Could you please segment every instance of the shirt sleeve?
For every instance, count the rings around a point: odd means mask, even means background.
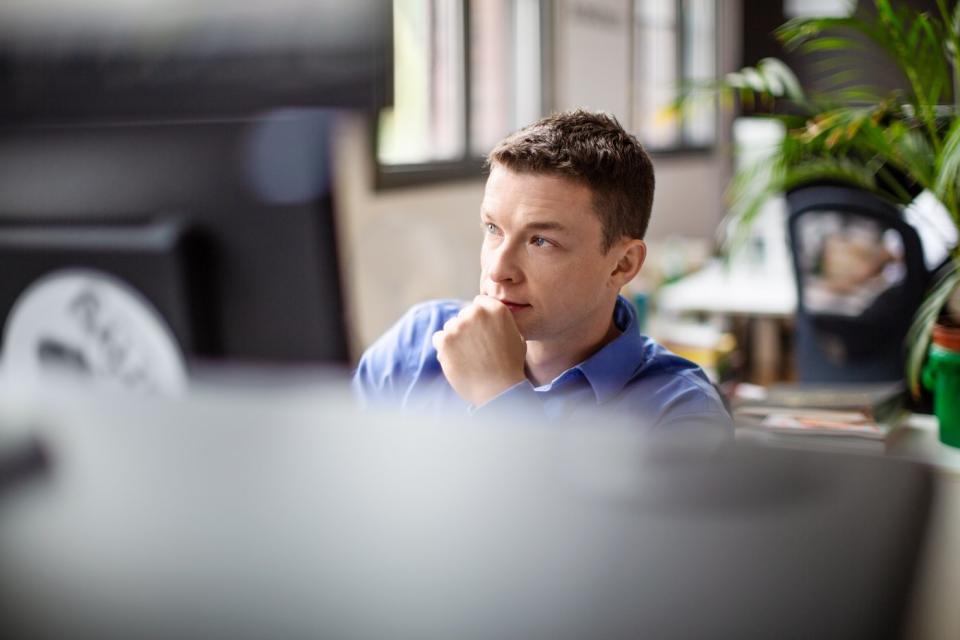
[[[362,355],[352,380],[352,386],[356,397],[363,407],[383,406],[401,403],[408,375],[411,346],[414,340],[416,321],[416,310],[411,310],[399,320],[371,346]]]
[[[675,396],[653,426],[652,435],[659,440],[670,441],[680,446],[696,443],[709,447],[713,445],[720,446],[732,443],[734,431],[733,422],[716,388],[708,383],[704,383],[691,386]]]
[[[352,378],[352,386],[354,394],[362,406],[368,407],[399,400],[399,390],[403,376],[403,371],[400,360],[391,356],[391,343],[395,342],[386,334],[364,353]]]
[[[544,415],[543,405],[529,380],[524,380],[510,387],[480,406],[470,405],[470,414],[486,417],[492,417],[501,416],[515,418],[518,412],[522,412],[526,415]]]
[[[694,449],[702,451],[711,451],[733,444],[734,438],[733,422],[729,414],[722,410],[671,416],[655,425],[651,432],[652,440],[658,444],[679,449]]]
[[[363,354],[353,375],[352,384],[354,394],[363,407],[403,407],[407,394],[425,369],[439,367],[431,341],[433,333],[441,328],[445,319],[459,308],[458,301],[433,301],[413,307],[373,344]]]
[[[642,419],[640,414],[625,413],[622,407],[597,406],[590,412],[577,412],[571,416],[549,419],[540,396],[529,381],[523,381],[509,388],[479,407],[470,406],[471,414],[486,420],[503,418],[513,420],[527,420],[585,425],[593,421],[605,422],[609,419],[619,424],[634,424],[642,430],[652,451],[691,454],[711,454],[733,443],[733,428],[730,416],[724,409],[721,401],[702,389],[692,390],[685,402],[673,407],[652,424]]]

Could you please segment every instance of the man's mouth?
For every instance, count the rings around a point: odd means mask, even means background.
[[[526,303],[522,303],[511,301],[505,300],[501,300],[501,303],[508,307],[512,311],[518,311],[523,309],[530,308],[532,305]]]

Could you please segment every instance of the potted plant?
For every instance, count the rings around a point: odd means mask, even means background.
[[[874,0],[875,12],[844,17],[806,17],[789,20],[775,33],[788,50],[832,56],[838,61],[867,42],[877,46],[906,81],[907,90],[882,91],[857,83],[857,68],[835,64],[828,79],[837,88],[806,92],[793,71],[782,60],[771,58],[727,76],[717,85],[709,87],[709,95],[737,96],[754,115],[765,115],[781,120],[787,132],[771,158],[737,170],[729,190],[730,208],[725,227],[728,249],[739,245],[764,203],[772,196],[811,182],[826,181],[862,188],[905,207],[924,189],[940,200],[955,227],[960,230],[960,66],[956,63],[960,46],[960,5],[950,8],[944,0],[938,0],[937,12],[927,13],[896,5],[889,0]],[[960,247],[954,247],[944,268],[938,272],[907,334],[906,378],[913,395],[919,395],[921,372],[934,324],[942,317],[947,302],[960,289]],[[694,99],[699,92],[695,90],[682,100]]]

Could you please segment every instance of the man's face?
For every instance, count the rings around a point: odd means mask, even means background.
[[[593,208],[591,191],[588,187],[561,177],[513,172],[495,164],[487,181],[480,214],[485,234],[481,252],[481,293],[496,298],[510,307],[522,336],[528,340],[582,339],[584,332],[605,331],[609,326],[613,300],[621,284],[610,277],[617,264],[617,252],[602,253],[602,225]]]

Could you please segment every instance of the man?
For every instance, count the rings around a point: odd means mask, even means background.
[[[651,211],[654,187],[653,165],[641,144],[611,116],[579,110],[550,116],[507,137],[489,154],[490,171],[481,208],[482,241],[480,294],[470,303],[449,300],[428,302],[414,307],[364,354],[354,377],[354,387],[365,403],[439,411],[507,412],[519,405],[542,413],[549,419],[582,415],[599,407],[628,412],[649,426],[680,422],[714,423],[728,429],[730,421],[716,392],[697,365],[677,357],[639,333],[633,308],[618,292],[638,274],[647,253],[644,238]]]

